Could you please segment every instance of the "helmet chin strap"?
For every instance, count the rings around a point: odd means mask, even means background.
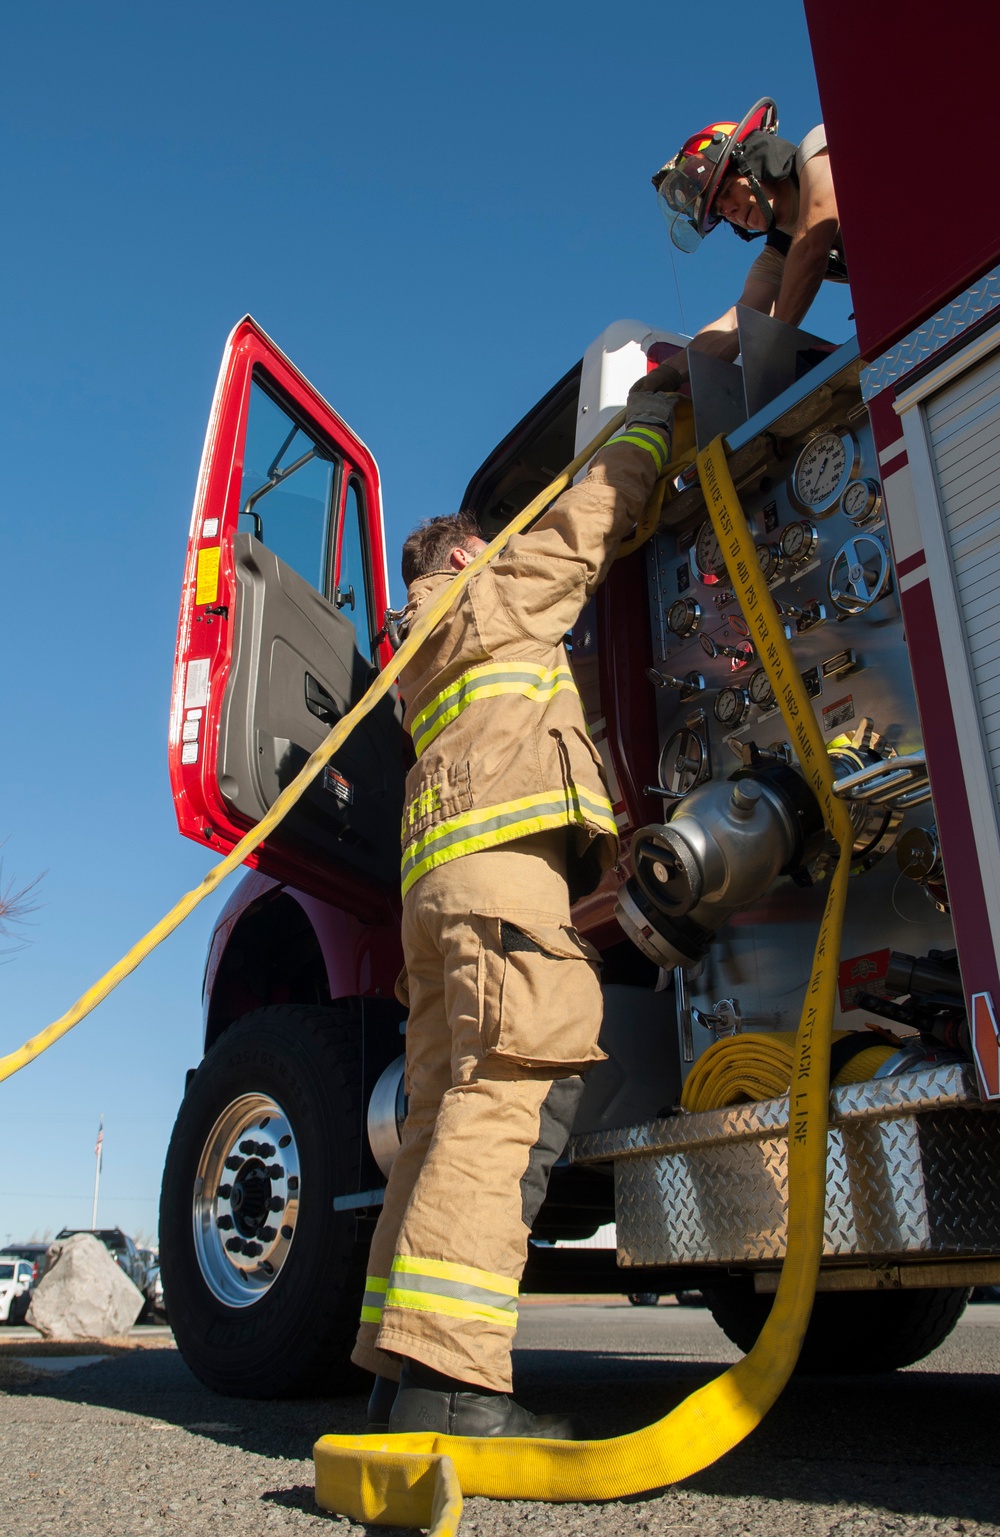
[[[730,225],[743,240],[752,240],[770,232],[775,224],[775,217],[772,205],[766,196],[740,145],[733,145],[730,157],[739,175],[746,178],[752,196],[760,209],[765,221],[765,231],[749,231],[736,224]]]

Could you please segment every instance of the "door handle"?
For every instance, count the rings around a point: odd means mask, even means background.
[[[329,726],[336,724],[341,719],[341,712],[332,696],[312,675],[306,672],[305,677],[305,701],[307,710]]]

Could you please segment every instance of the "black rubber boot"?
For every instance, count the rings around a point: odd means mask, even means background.
[[[534,1415],[519,1405],[507,1394],[496,1393],[444,1376],[417,1362],[407,1361],[403,1365],[399,1389],[389,1417],[389,1433],[428,1431],[466,1437],[524,1437],[573,1440],[574,1430],[569,1417],[553,1415]]]
[[[367,1434],[385,1433],[388,1429],[390,1413],[399,1388],[399,1382],[377,1374],[368,1402],[367,1411]]]

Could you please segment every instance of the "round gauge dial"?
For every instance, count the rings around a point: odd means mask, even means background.
[[[692,635],[699,627],[702,615],[701,607],[693,598],[680,598],[670,606],[667,615],[667,628],[674,634],[680,637]]]
[[[759,668],[752,675],[748,681],[748,693],[753,703],[763,710],[767,710],[775,707],[776,701],[770,681],[764,668]]]
[[[873,479],[862,478],[849,483],[843,494],[841,501],[841,511],[857,526],[862,526],[875,520],[880,515],[882,498],[879,483]]]
[[[770,584],[779,576],[783,560],[782,553],[777,545],[769,543],[759,543],[755,548],[765,581]]]
[[[792,474],[792,488],[795,498],[802,507],[816,514],[830,513],[857,466],[858,452],[856,440],[851,432],[825,431],[810,440],[801,450]]]
[[[706,521],[698,531],[692,551],[692,564],[697,578],[706,585],[716,585],[725,569],[725,562],[712,523]]]
[[[720,724],[732,728],[738,727],[745,721],[750,709],[750,699],[746,690],[733,686],[727,686],[719,691],[714,702],[713,709],[716,718]]]
[[[794,565],[803,565],[811,559],[817,547],[819,537],[817,528],[809,521],[804,519],[791,522],[783,529],[779,542],[782,553]]]

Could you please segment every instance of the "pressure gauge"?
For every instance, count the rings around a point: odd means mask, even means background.
[[[695,576],[705,585],[716,585],[725,569],[725,562],[712,523],[707,521],[699,528],[691,554],[691,561]]]
[[[720,690],[714,702],[713,709],[716,718],[719,723],[731,729],[735,729],[744,723],[750,711],[750,699],[746,690],[735,686],[727,686]]]
[[[817,528],[808,520],[804,519],[792,522],[785,526],[780,536],[779,545],[784,556],[795,566],[804,565],[812,558],[817,548],[819,537]]]
[[[690,726],[684,726],[672,734],[664,746],[659,759],[658,778],[660,786],[668,797],[680,800],[707,777],[709,763],[707,743],[701,732]]]
[[[850,482],[843,493],[841,501],[841,510],[855,525],[860,527],[875,521],[881,513],[882,498],[880,484],[872,479],[862,478]]]
[[[783,557],[778,545],[769,543],[759,543],[755,547],[765,581],[770,585],[779,576],[783,562]]]
[[[667,614],[666,622],[668,630],[675,635],[682,638],[694,634],[700,626],[702,611],[700,605],[692,598],[680,598],[671,605]]]
[[[799,455],[792,474],[792,492],[799,505],[805,510],[817,515],[825,515],[833,510],[843,490],[856,471],[859,457],[857,440],[851,432],[830,430],[821,433],[806,443]]]
[[[748,681],[748,691],[751,701],[762,710],[766,711],[775,707],[776,701],[770,681],[764,668],[759,668],[753,673]]]

